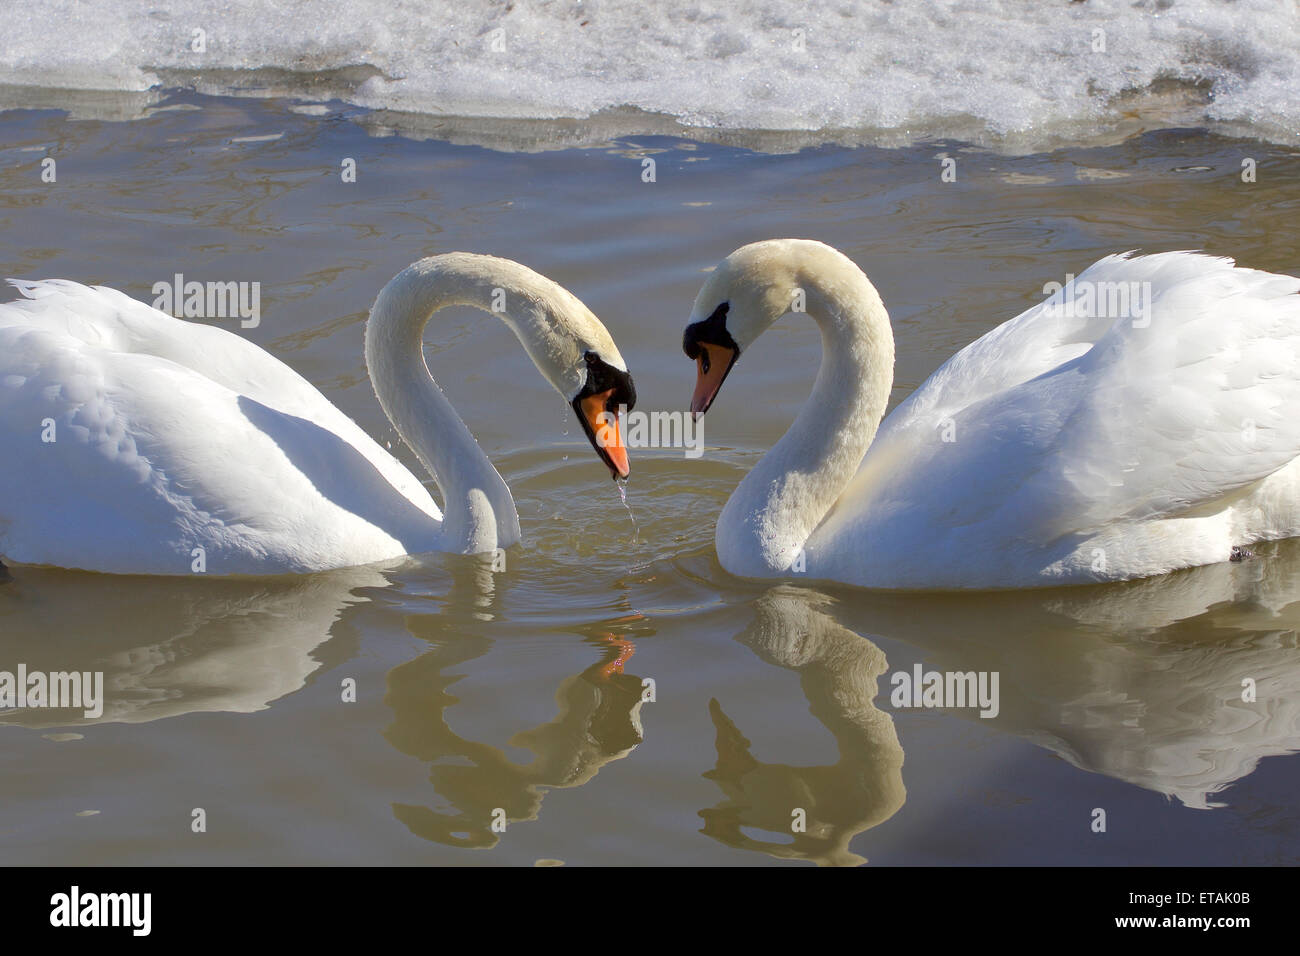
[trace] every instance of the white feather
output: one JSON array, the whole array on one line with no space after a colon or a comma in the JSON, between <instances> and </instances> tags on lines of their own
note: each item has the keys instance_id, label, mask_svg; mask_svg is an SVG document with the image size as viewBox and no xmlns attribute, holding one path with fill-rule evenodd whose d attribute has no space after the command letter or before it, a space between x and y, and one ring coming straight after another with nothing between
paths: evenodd
<instances>
[{"instance_id":1,"label":"white feather","mask_svg":"<svg viewBox=\"0 0 1300 956\"><path fill-rule=\"evenodd\" d=\"M271 355L229 331L177 320L113 290L61 280L13 281L25 298L0 305L0 554L7 562L125 573L190 574L199 548L209 574L251 574L312 571L377 562L410 553L439 550L489 550L518 540L518 522L508 490L428 375L419 348L419 331L448 295L464 298L457 279L504 273L510 290L523 281L529 294L576 313L515 330L539 363L549 354L569 354L570 325L585 334L600 323L548 280L505 260L454 254L416 263L389 285L402 290L424 289L423 311L376 311L370 325L392 330L390 347L408 346L414 356L383 356L385 368L410 367L424 376L399 428L422 456L437 456L446 473L436 476L458 508L479 509L448 535L439 509L421 482L302 377ZM543 369L555 382L573 369Z\"/></svg>"},{"instance_id":2,"label":"white feather","mask_svg":"<svg viewBox=\"0 0 1300 956\"><path fill-rule=\"evenodd\" d=\"M824 476L830 504L822 507L817 494L805 494L806 513L788 519L814 529L801 537L807 575L875 587L1010 587L1135 578L1228 559L1233 547L1300 532L1300 279L1235 267L1232 260L1185 252L1108 256L1088 269L1068 288L994 329L950 359L873 431L879 416L862 421L887 386L891 370L861 353L863 340L889 338L888 317L865 276L843 256L800 247L805 282L817 283L809 271L823 272L824 308L835 320L819 318L831 350L854 356L851 368L828 354L814 397L823 427L850 422L843 446L862 458L847 481L828 453L803 457L787 452L763 472ZM719 555L738 555L752 540L733 515L748 514L751 528L771 519L773 499L751 495L719 522ZM1142 296L1124 316L1063 308L1073 294L1123 283ZM789 573L789 546L754 559L737 558L738 573Z\"/></svg>"}]
</instances>

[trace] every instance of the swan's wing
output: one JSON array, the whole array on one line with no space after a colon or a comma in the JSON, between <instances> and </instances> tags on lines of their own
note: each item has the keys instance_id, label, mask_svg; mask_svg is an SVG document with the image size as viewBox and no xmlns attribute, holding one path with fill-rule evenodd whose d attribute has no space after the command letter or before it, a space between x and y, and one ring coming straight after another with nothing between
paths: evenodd
<instances>
[{"instance_id":1,"label":"swan's wing","mask_svg":"<svg viewBox=\"0 0 1300 956\"><path fill-rule=\"evenodd\" d=\"M163 542L201 539L249 549L318 536L340 540L304 541L304 552L337 550L369 533L359 520L377 528L397 525L396 514L438 516L437 509L414 477L291 369L234 334L173 319L115 292L60 282L21 285L30 300L0 305L0 524L0 546L13 560L118 570L166 570L172 557L157 553Z\"/></svg>"},{"instance_id":2,"label":"swan's wing","mask_svg":"<svg viewBox=\"0 0 1300 956\"><path fill-rule=\"evenodd\" d=\"M228 389L281 412L311 421L341 436L358 449L394 487L435 517L441 516L421 482L322 395L313 385L271 354L230 331L176 319L108 287L87 287L69 280L10 281L27 299L0 304L0 328L8 325L31 326L64 333L96 350L162 358Z\"/></svg>"},{"instance_id":3,"label":"swan's wing","mask_svg":"<svg viewBox=\"0 0 1300 956\"><path fill-rule=\"evenodd\" d=\"M318 413L324 403L318 390L282 362L241 337L226 330L174 318L108 287L90 287L62 279L31 281L7 280L26 298L0 305L0 326L22 326L63 333L88 348L104 352L153 356L168 360L229 389L286 412L301 415Z\"/></svg>"},{"instance_id":4,"label":"swan's wing","mask_svg":"<svg viewBox=\"0 0 1300 956\"><path fill-rule=\"evenodd\" d=\"M1130 253L1107 256L1092 265L1073 281L1019 315L999 325L952 356L910 395L883 423L877 441L887 440L894 429L906 429L918 422L930 423L1059 367L1088 352L1121 321L1108 298L1100 309L1094 294L1091 308L1084 299L1084 290L1128 290L1129 311L1134 313L1133 283L1155 295L1217 274L1221 279L1234 274L1266 276L1270 274L1233 268L1233 261L1186 251L1135 257Z\"/></svg>"},{"instance_id":5,"label":"swan's wing","mask_svg":"<svg viewBox=\"0 0 1300 956\"><path fill-rule=\"evenodd\" d=\"M1073 295L1092 284L1136 283L1145 304L1123 317L1071 316L1058 307L1060 294L994 330L956 355L890 416L826 525L843 530L877 516L893 515L898 527L995 527L1036 542L1122 520L1168 516L1214 501L1269 475L1300 454L1300 279L1233 267L1233 261L1185 252L1139 257L1109 256L1078 277Z\"/></svg>"}]
</instances>

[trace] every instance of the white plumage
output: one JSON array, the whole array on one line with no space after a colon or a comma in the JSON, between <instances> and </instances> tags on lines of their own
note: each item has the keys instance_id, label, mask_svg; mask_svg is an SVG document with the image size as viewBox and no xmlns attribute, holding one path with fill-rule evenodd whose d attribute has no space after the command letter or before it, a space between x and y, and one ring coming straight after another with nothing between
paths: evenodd
<instances>
[{"instance_id":1,"label":"white plumage","mask_svg":"<svg viewBox=\"0 0 1300 956\"><path fill-rule=\"evenodd\" d=\"M740 486L718 524L718 548L725 567L748 576L787 575L800 548L807 576L875 587L1011 587L1126 579L1227 560L1234 546L1300 534L1300 279L1235 267L1232 260L1185 252L1104 257L1063 290L978 339L948 361L877 427L892 377L892 336L880 298L853 262L820 243L790 240L760 244L726 272L733 288L707 283L695 312L705 316L714 300L756 301L754 293L734 285L797 282L810 287L808 311L822 326L827 353L805 415ZM775 317L732 308L728 326L743 350ZM1134 292L1127 314L1079 306L1083 293L1124 287ZM838 428L837 441L799 438L797 430Z\"/></svg>"},{"instance_id":2,"label":"white plumage","mask_svg":"<svg viewBox=\"0 0 1300 956\"><path fill-rule=\"evenodd\" d=\"M453 253L416 263L389 283L371 317L375 362L390 379L388 397L405 388L394 423L426 463L436 460L445 501L475 512L444 528L443 515L421 482L298 373L232 332L177 320L111 289L66 281L12 282L27 298L0 305L0 557L9 562L123 573L183 574L192 572L199 548L207 574L250 574L302 572L372 563L410 553L443 550L473 552L508 546L518 539L518 521L508 489L428 374L418 342L431 312L452 301L473 305L501 286L533 304L539 320L513 329L554 385L580 384L582 348L597 348L622 366L605 328L572 295L515 262Z\"/></svg>"}]
</instances>

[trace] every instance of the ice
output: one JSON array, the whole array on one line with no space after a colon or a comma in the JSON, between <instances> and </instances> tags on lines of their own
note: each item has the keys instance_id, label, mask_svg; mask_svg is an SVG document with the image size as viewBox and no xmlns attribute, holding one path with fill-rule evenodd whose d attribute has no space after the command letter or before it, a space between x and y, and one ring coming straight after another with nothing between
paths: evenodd
<instances>
[{"instance_id":1,"label":"ice","mask_svg":"<svg viewBox=\"0 0 1300 956\"><path fill-rule=\"evenodd\" d=\"M907 0L808 0L612 2L608 0L498 0L233 3L219 0L173 0L165 10L133 2L89 3L67 0L6 0L0 31L0 83L65 89L131 91L178 86L219 93L322 92L364 107L443 116L536 119L583 117L625 106L671 117L685 126L740 130L870 130L886 141L942 136L1049 139L1116 126L1126 115L1149 117L1145 125L1220 125L1283 142L1300 138L1300 37L1294 0Z\"/></svg>"}]
</instances>

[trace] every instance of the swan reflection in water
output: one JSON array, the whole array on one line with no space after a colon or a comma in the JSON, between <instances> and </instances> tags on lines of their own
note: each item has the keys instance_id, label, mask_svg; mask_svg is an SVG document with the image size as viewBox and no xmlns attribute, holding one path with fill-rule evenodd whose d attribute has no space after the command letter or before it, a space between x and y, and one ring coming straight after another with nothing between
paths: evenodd
<instances>
[{"instance_id":1,"label":"swan reflection in water","mask_svg":"<svg viewBox=\"0 0 1300 956\"><path fill-rule=\"evenodd\" d=\"M999 672L999 713L988 720L967 709L940 712L1033 742L1078 767L1203 809L1224 804L1226 790L1266 759L1300 750L1300 541L1260 547L1256 558L1128 584L1017 593L907 595L787 584L760 592L752 607L734 606L736 639L764 662L796 672L812 713L837 742L839 759L830 766L800 767L761 762L765 743L755 728L732 722L734 691L715 690L713 706L699 700L697 732L716 734L717 760L706 776L723 792L721 802L700 811L705 835L724 844L817 863L861 863L849 846L856 836L888 823L906 799L902 743L908 743L908 715L891 713L889 675L919 658L929 670ZM256 712L311 682L316 674L358 658L361 632L413 634L433 647L387 672L388 741L428 766L433 789L454 809L394 803L391 810L415 835L455 846L493 846L492 811L500 807L509 821L537 819L547 789L580 786L641 742L642 681L631 673L633 641L662 627L686 628L699 643L713 639L695 617L641 618L629 612L639 596L634 586L586 626L559 606L515 620L501 610L512 575L494 575L482 561L451 561L451 587L436 575L437 613L425 613L428 576L420 571L394 589L392 570L362 569L302 577L248 580L200 578L157 580L21 568L0 587L0 660L38 670L103 670L106 702L100 721L138 723L195 712ZM579 633L592 649L592 662L557 683L555 717L511 738L535 757L517 764L499 747L466 739L448 726L461 667L516 637L539 632ZM80 711L23 710L0 714L0 724L36 728L86 726ZM791 834L791 809L807 811L806 833Z\"/></svg>"},{"instance_id":2,"label":"swan reflection in water","mask_svg":"<svg viewBox=\"0 0 1300 956\"><path fill-rule=\"evenodd\" d=\"M884 653L876 645L840 625L827 613L831 599L812 591L782 586L766 591L754 604L755 621L735 638L767 663L797 672L812 713L834 736L840 758L834 765L805 767L760 762L751 752L751 745L715 698L709 705L717 737L717 765L704 775L719 785L727 796L725 802L699 813L705 819L704 833L730 846L759 851L778 858L810 860L822 865L854 865L867 861L847 848L854 836L889 819L903 804L906 795L902 777L903 752L890 715L876 707L877 680L888 668ZM792 812L798 807L806 815L802 832L792 832ZM760 840L743 833L743 826L773 833L772 840Z\"/></svg>"},{"instance_id":3,"label":"swan reflection in water","mask_svg":"<svg viewBox=\"0 0 1300 956\"><path fill-rule=\"evenodd\" d=\"M424 805L393 804L393 814L417 836L445 845L468 848L493 848L500 839L493 825L537 820L546 790L580 787L592 779L606 764L626 757L643 739L640 711L644 693L641 679L624 672L624 665L635 649L632 643L609 631L587 637L599 650L600 658L576 675L563 680L555 691L556 716L547 722L512 735L508 744L534 753L531 763L515 763L502 748L464 738L451 729L445 711L457 702L450 688L465 675L447 672L449 668L488 653L490 639L456 641L430 651L389 672L387 702L394 711L394 722L384 733L396 749L431 765L430 780L436 792L454 807L454 813L440 812Z\"/></svg>"},{"instance_id":4,"label":"swan reflection in water","mask_svg":"<svg viewBox=\"0 0 1300 956\"><path fill-rule=\"evenodd\" d=\"M841 759L830 767L800 767L759 762L748 740L715 700L709 707L717 735L718 765L704 775L724 789L726 802L702 811L705 833L731 846L823 864L863 863L849 848L851 838L888 820L904 803L903 754L891 712L889 678L892 668L877 643L905 642L928 670L999 672L999 713L982 719L977 708L938 711L1029 740L1081 769L1164 795L1190 808L1224 807L1223 791L1255 770L1261 759L1300 751L1300 541L1263 546L1254 560L1206 567L1128 584L1027 592L907 595L783 585L763 593L754 603L754 621L735 638L768 663L797 672L812 713L834 735ZM807 833L791 833L792 809L807 811ZM771 840L746 836L743 826L769 831Z\"/></svg>"},{"instance_id":5,"label":"swan reflection in water","mask_svg":"<svg viewBox=\"0 0 1300 956\"><path fill-rule=\"evenodd\" d=\"M537 755L529 765L514 764L501 749L462 738L450 729L444 713L456 700L449 688L461 677L446 670L484 655L514 627L500 615L509 577L493 572L491 558L455 558L439 563L447 589L434 588L438 613L393 614L396 608L420 608L431 595L392 587L404 567L365 568L303 576L264 578L154 578L94 574L22 567L5 578L0 596L0 661L11 670L21 661L31 671L103 671L103 714L87 719L81 709L16 708L0 714L0 726L75 730L99 723L141 723L201 712L252 713L308 685L316 673L358 658L361 631L401 620L398 632L428 638L437 646L388 672L386 701L394 715L385 737L401 752L430 764L434 788L459 810L445 816L425 807L393 804L393 813L418 836L455 846L488 848L498 842L491 828L493 811L500 806L509 822L537 819L545 789L577 787L593 778L603 765L628 755L641 741L642 680L624 672L636 649L628 635L649 632L639 615L629 614L579 631L597 651L597 660L556 687L556 718L515 735L509 742Z\"/></svg>"},{"instance_id":6,"label":"swan reflection in water","mask_svg":"<svg viewBox=\"0 0 1300 956\"><path fill-rule=\"evenodd\" d=\"M154 577L92 574L54 569L19 568L0 587L0 666L11 671L20 661L31 671L103 671L104 706L101 716L87 720L80 709L12 709L0 715L0 724L37 728L72 727L98 723L140 723L198 712L252 713L307 685L314 673L352 658L359 644L353 631L339 622L349 607L366 602L362 589L387 587L390 581L376 568L356 568L313 575L260 578L177 577L161 581Z\"/></svg>"},{"instance_id":7,"label":"swan reflection in water","mask_svg":"<svg viewBox=\"0 0 1300 956\"><path fill-rule=\"evenodd\" d=\"M844 594L839 616L872 633L904 639L921 649L927 670L1000 672L1000 712L992 719L979 718L975 709L950 712L1025 738L1054 752L1076 767L1166 795L1193 809L1223 806L1214 796L1253 771L1262 758L1300 751L1300 541L1287 541L1260 547L1254 560L1208 566L1127 584L1020 593L932 596L922 601L867 600Z\"/></svg>"}]
</instances>

